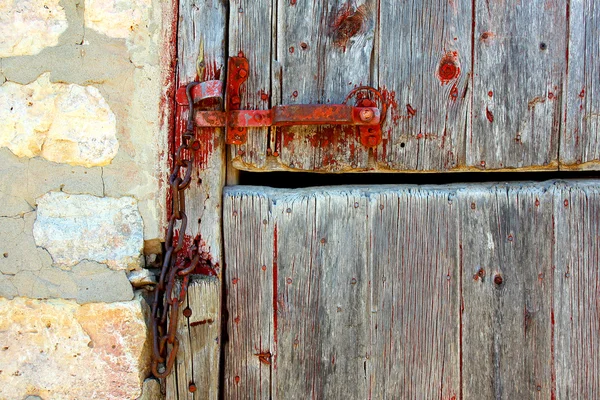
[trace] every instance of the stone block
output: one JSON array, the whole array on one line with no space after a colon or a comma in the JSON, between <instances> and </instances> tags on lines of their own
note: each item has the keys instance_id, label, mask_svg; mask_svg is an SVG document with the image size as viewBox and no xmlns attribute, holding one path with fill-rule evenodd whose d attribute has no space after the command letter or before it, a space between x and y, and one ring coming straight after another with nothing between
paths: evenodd
<instances>
[{"instance_id":1,"label":"stone block","mask_svg":"<svg viewBox=\"0 0 600 400\"><path fill-rule=\"evenodd\" d=\"M0 147L7 147L18 157L33 157L40 156L50 161L90 167L108 165L118 152L118 142L116 136L116 117L96 87L50 82L48 73L44 73L35 82L25 85L6 81L0 88Z\"/></svg>"},{"instance_id":2,"label":"stone block","mask_svg":"<svg viewBox=\"0 0 600 400\"><path fill-rule=\"evenodd\" d=\"M110 400L135 399L141 395L142 384L148 372L150 350L145 320L149 307L139 296L133 301L116 303L94 303L80 306L69 300L48 300L44 301L21 298L10 300L0 298L0 399L22 399L28 396L38 396L44 399L106 399Z\"/></svg>"},{"instance_id":3,"label":"stone block","mask_svg":"<svg viewBox=\"0 0 600 400\"><path fill-rule=\"evenodd\" d=\"M3 0L0 4L0 48L0 57L8 57L37 54L44 48L57 45L61 34L67 29L68 25L65 11L59 4L61 0Z\"/></svg>"},{"instance_id":4,"label":"stone block","mask_svg":"<svg viewBox=\"0 0 600 400\"><path fill-rule=\"evenodd\" d=\"M152 5L152 0L86 0L84 17L86 26L110 37L123 39L128 38L141 29L146 30L145 26L148 19L147 15Z\"/></svg>"},{"instance_id":5,"label":"stone block","mask_svg":"<svg viewBox=\"0 0 600 400\"><path fill-rule=\"evenodd\" d=\"M136 200L130 197L113 198L84 195L72 195L62 192L50 192L38 199L37 218L34 225L33 232L36 244L46 249L51 255L55 265L65 267L71 267L83 260L88 260L103 263L116 270L132 270L140 267L143 244L143 225Z\"/></svg>"}]
</instances>

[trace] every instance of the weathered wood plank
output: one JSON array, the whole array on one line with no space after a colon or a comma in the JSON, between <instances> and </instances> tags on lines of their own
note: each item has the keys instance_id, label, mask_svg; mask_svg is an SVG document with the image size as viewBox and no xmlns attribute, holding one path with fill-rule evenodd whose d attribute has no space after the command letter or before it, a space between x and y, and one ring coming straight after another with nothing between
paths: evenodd
<instances>
[{"instance_id":1,"label":"weathered wood plank","mask_svg":"<svg viewBox=\"0 0 600 400\"><path fill-rule=\"evenodd\" d=\"M469 88L472 63L472 17L470 0L432 0L423 2L381 1L378 60L380 66L378 82L385 88L384 92L390 107L383 141L374 154L378 170L393 170L439 171L464 169L464 137L470 130L471 92Z\"/></svg>"},{"instance_id":2,"label":"weathered wood plank","mask_svg":"<svg viewBox=\"0 0 600 400\"><path fill-rule=\"evenodd\" d=\"M552 281L553 253L553 200L547 184L533 186L507 185L459 190L457 197L460 210L460 234L463 308L462 319L463 396L467 399L495 398L500 399L533 398L549 398L551 393L552 371L552 324L551 309L553 285Z\"/></svg>"},{"instance_id":3,"label":"weathered wood plank","mask_svg":"<svg viewBox=\"0 0 600 400\"><path fill-rule=\"evenodd\" d=\"M565 88L566 106L566 118L565 125L561 139L560 155L561 169L600 169L600 81L598 77L600 73L600 6L597 1L589 0L569 2L569 35L567 60L568 64L568 74Z\"/></svg>"},{"instance_id":4,"label":"weathered wood plank","mask_svg":"<svg viewBox=\"0 0 600 400\"><path fill-rule=\"evenodd\" d=\"M227 399L269 399L271 395L272 360L275 324L274 319L274 276L277 270L274 254L276 231L276 224L270 212L270 200L264 195L242 193L238 196L226 196L224 206L226 265L225 270L227 321L227 339L224 343L225 362L223 395Z\"/></svg>"},{"instance_id":5,"label":"weathered wood plank","mask_svg":"<svg viewBox=\"0 0 600 400\"><path fill-rule=\"evenodd\" d=\"M272 30L271 26L273 15L273 0L230 0L229 5L229 56L243 55L248 59L250 71L241 96L241 106L245 109L268 109L271 105L271 90ZM232 162L236 168L245 169L255 169L265 168L269 135L269 128L248 128L248 134L247 143L243 145L234 145L230 146Z\"/></svg>"},{"instance_id":6,"label":"weathered wood plank","mask_svg":"<svg viewBox=\"0 0 600 400\"><path fill-rule=\"evenodd\" d=\"M221 215L222 189L225 178L225 147L221 128L196 130L196 135L204 144L199 151L194 152L194 172L190 186L186 193L188 225L187 247L195 239L210 256L215 271L219 274L222 256ZM224 2L217 0L179 0L178 55L178 85L184 85L198 79L204 80L223 79L222 72L225 62L225 49L224 45L226 8ZM181 346L178 357L176 370L167 379L167 398L176 398L216 399L218 391L219 351L220 343L218 336L219 330L191 327L188 320L183 318L182 323L187 324L187 334L181 337ZM220 307L220 282L216 280L211 291L192 287L187 300L189 307L193 310L203 310L207 304ZM188 113L188 107L179 106L176 112L176 131L181 132L185 127L185 123ZM203 77L198 77L196 67L201 42L204 42L204 59L206 66ZM189 382L195 383L196 391L192 394L189 390ZM173 149L180 144L176 140L172 145ZM172 392L173 388L177 388L177 392ZM174 380L180 383L176 386Z\"/></svg>"},{"instance_id":7,"label":"weathered wood plank","mask_svg":"<svg viewBox=\"0 0 600 400\"><path fill-rule=\"evenodd\" d=\"M368 290L367 235L367 199L357 191L345 191L330 194L323 192L312 195L278 198L275 207L278 217L277 286L277 335L273 382L273 397L301 399L314 398L342 398L348 395L348 388L352 388L355 398L367 398L367 385L365 369L368 339L367 303L369 298Z\"/></svg>"},{"instance_id":8,"label":"weathered wood plank","mask_svg":"<svg viewBox=\"0 0 600 400\"><path fill-rule=\"evenodd\" d=\"M375 34L377 5L375 0L361 0L353 2L338 0L316 1L312 3L278 0L277 49L276 57L281 66L281 104L340 104L354 87L371 84L372 56ZM354 169L365 169L368 165L368 150L362 147L354 127L323 126L319 127L289 127L278 129L277 137L280 168L290 168L302 170L340 171ZM352 98L351 105L357 100Z\"/></svg>"},{"instance_id":9,"label":"weathered wood plank","mask_svg":"<svg viewBox=\"0 0 600 400\"><path fill-rule=\"evenodd\" d=\"M554 389L558 399L589 399L600 398L600 185L596 182L585 184L558 185L555 190L554 207L556 225L555 256L556 267L553 273L554 280L553 325L555 372Z\"/></svg>"},{"instance_id":10,"label":"weathered wood plank","mask_svg":"<svg viewBox=\"0 0 600 400\"><path fill-rule=\"evenodd\" d=\"M454 191L441 189L404 189L384 190L370 197L369 206L370 275L371 297L370 319L370 347L366 370L369 380L369 398L431 398L454 399L460 397L459 307L460 274L457 267L458 252L455 235L457 206L453 199Z\"/></svg>"},{"instance_id":11,"label":"weathered wood plank","mask_svg":"<svg viewBox=\"0 0 600 400\"><path fill-rule=\"evenodd\" d=\"M511 0L502 2L481 1L475 2L473 42L473 82L472 130L466 139L466 166L484 169L497 169L520 168L530 170L556 169L558 165L558 143L565 100L563 93L563 81L566 74L566 6L563 0L535 0L525 1Z\"/></svg>"}]
</instances>

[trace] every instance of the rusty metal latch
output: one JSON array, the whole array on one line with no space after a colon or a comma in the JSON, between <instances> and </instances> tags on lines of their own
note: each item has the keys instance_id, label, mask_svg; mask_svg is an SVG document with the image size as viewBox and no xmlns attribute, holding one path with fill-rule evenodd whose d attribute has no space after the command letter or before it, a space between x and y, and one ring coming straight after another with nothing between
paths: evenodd
<instances>
[{"instance_id":1,"label":"rusty metal latch","mask_svg":"<svg viewBox=\"0 0 600 400\"><path fill-rule=\"evenodd\" d=\"M366 147L376 147L381 141L381 128L386 112L385 105L378 91L373 88L365 86L358 87L351 91L342 104L326 105L280 105L268 110L240 110L242 86L248 77L249 68L247 59L243 57L230 57L228 63L228 72L225 111L196 111L194 117L195 125L199 127L225 127L226 133L226 143L239 145L247 142L247 128L258 127L309 125L354 125L359 127L361 143ZM223 85L221 81L204 81L192 88L192 96L194 103L209 99L223 99ZM182 105L188 104L185 88L180 88L177 93L177 102ZM352 98L356 98L355 107L345 104ZM376 106L378 101L382 109Z\"/></svg>"}]
</instances>

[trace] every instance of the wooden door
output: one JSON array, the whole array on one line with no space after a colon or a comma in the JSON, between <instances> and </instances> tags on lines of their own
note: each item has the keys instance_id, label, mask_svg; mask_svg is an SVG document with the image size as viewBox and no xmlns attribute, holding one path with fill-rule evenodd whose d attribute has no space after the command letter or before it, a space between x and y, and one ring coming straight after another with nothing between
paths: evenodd
<instances>
[{"instance_id":1,"label":"wooden door","mask_svg":"<svg viewBox=\"0 0 600 400\"><path fill-rule=\"evenodd\" d=\"M340 104L352 89L368 84L381 94L380 108L387 107L382 142L372 150L361 145L355 128L324 126L249 129L247 144L225 146L221 128L196 131L203 145L194 155L195 172L188 204L190 241L197 240L211 257L217 276L192 278L188 301L191 317L180 317L181 350L166 389L170 398L234 398L572 398L599 398L600 345L598 187L595 181L439 186L335 187L293 190L233 186L223 189L227 170L235 184L235 171L382 172L554 171L600 169L599 84L599 1L515 0L496 2L477 0L424 1L380 0L179 0L177 87L194 80L226 79L226 56L244 55L251 68L240 100L244 109L264 109L283 104ZM174 126L183 129L188 107L178 107ZM196 73L200 47L204 50L205 69L201 77Z\"/></svg>"},{"instance_id":2,"label":"wooden door","mask_svg":"<svg viewBox=\"0 0 600 400\"><path fill-rule=\"evenodd\" d=\"M226 188L224 201L226 309L228 313L224 346L224 397L228 399L410 399L525 399L532 398L591 399L600 395L600 190L597 181L429 186L333 187L297 190L281 190L244 186Z\"/></svg>"}]
</instances>

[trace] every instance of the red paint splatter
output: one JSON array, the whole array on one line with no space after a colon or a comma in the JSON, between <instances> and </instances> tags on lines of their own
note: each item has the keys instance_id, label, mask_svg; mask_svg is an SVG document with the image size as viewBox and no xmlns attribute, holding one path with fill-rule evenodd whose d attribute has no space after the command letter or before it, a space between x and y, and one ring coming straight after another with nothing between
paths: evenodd
<instances>
[{"instance_id":1,"label":"red paint splatter","mask_svg":"<svg viewBox=\"0 0 600 400\"><path fill-rule=\"evenodd\" d=\"M238 53L238 57L244 57L244 55L243 51L240 50Z\"/></svg>"},{"instance_id":2,"label":"red paint splatter","mask_svg":"<svg viewBox=\"0 0 600 400\"><path fill-rule=\"evenodd\" d=\"M239 279L237 278L233 278L232 280L232 284L235 285L238 283Z\"/></svg>"},{"instance_id":3,"label":"red paint splatter","mask_svg":"<svg viewBox=\"0 0 600 400\"><path fill-rule=\"evenodd\" d=\"M410 116L415 116L416 114L416 110L409 104L407 104L406 107L407 111Z\"/></svg>"},{"instance_id":4,"label":"red paint splatter","mask_svg":"<svg viewBox=\"0 0 600 400\"><path fill-rule=\"evenodd\" d=\"M458 90L456 84L454 84L450 92L450 96L453 101L455 101L457 99L458 95Z\"/></svg>"},{"instance_id":5,"label":"red paint splatter","mask_svg":"<svg viewBox=\"0 0 600 400\"><path fill-rule=\"evenodd\" d=\"M490 97L493 97L493 91L490 90L488 93L489 98Z\"/></svg>"},{"instance_id":6,"label":"red paint splatter","mask_svg":"<svg viewBox=\"0 0 600 400\"><path fill-rule=\"evenodd\" d=\"M240 377L239 376L235 376L234 380L236 384L239 384L240 380Z\"/></svg>"},{"instance_id":7,"label":"red paint splatter","mask_svg":"<svg viewBox=\"0 0 600 400\"><path fill-rule=\"evenodd\" d=\"M258 93L261 99L261 100L266 102L269 101L269 95L266 91L261 89Z\"/></svg>"},{"instance_id":8,"label":"red paint splatter","mask_svg":"<svg viewBox=\"0 0 600 400\"><path fill-rule=\"evenodd\" d=\"M443 83L441 84L446 84L460 76L460 68L458 64L457 53L455 52L450 52L445 55L440 61L440 63L437 72L438 79Z\"/></svg>"},{"instance_id":9,"label":"red paint splatter","mask_svg":"<svg viewBox=\"0 0 600 400\"><path fill-rule=\"evenodd\" d=\"M548 94L548 98L549 100L553 100L555 96L553 92L549 92Z\"/></svg>"},{"instance_id":10,"label":"red paint splatter","mask_svg":"<svg viewBox=\"0 0 600 400\"><path fill-rule=\"evenodd\" d=\"M494 38L495 36L495 34L494 33L490 31L486 31L485 33L484 31L480 37L480 40L483 41L487 41Z\"/></svg>"},{"instance_id":11,"label":"red paint splatter","mask_svg":"<svg viewBox=\"0 0 600 400\"><path fill-rule=\"evenodd\" d=\"M489 121L489 122L493 123L494 119L493 113L489 110L490 109L486 107L486 116Z\"/></svg>"},{"instance_id":12,"label":"red paint splatter","mask_svg":"<svg viewBox=\"0 0 600 400\"><path fill-rule=\"evenodd\" d=\"M297 2L297 0L290 0L290 5L295 6Z\"/></svg>"},{"instance_id":13,"label":"red paint splatter","mask_svg":"<svg viewBox=\"0 0 600 400\"><path fill-rule=\"evenodd\" d=\"M567 199L565 199L564 202L563 201L565 207L568 207L569 205L569 200Z\"/></svg>"},{"instance_id":14,"label":"red paint splatter","mask_svg":"<svg viewBox=\"0 0 600 400\"><path fill-rule=\"evenodd\" d=\"M416 135L416 139L419 140L423 138L423 134L421 133L420 133Z\"/></svg>"},{"instance_id":15,"label":"red paint splatter","mask_svg":"<svg viewBox=\"0 0 600 400\"><path fill-rule=\"evenodd\" d=\"M580 93L579 92L579 96L580 98L584 98L585 96L585 89L582 89Z\"/></svg>"},{"instance_id":16,"label":"red paint splatter","mask_svg":"<svg viewBox=\"0 0 600 400\"><path fill-rule=\"evenodd\" d=\"M234 322L237 324L239 324L240 320L240 318L241 317L237 316L234 318Z\"/></svg>"},{"instance_id":17,"label":"red paint splatter","mask_svg":"<svg viewBox=\"0 0 600 400\"><path fill-rule=\"evenodd\" d=\"M345 51L349 40L354 36L362 32L365 26L366 14L366 7L364 4L357 8L351 6L348 1L346 4L342 6L334 16L333 22L330 25L329 34L332 38L334 44L340 47Z\"/></svg>"}]
</instances>

